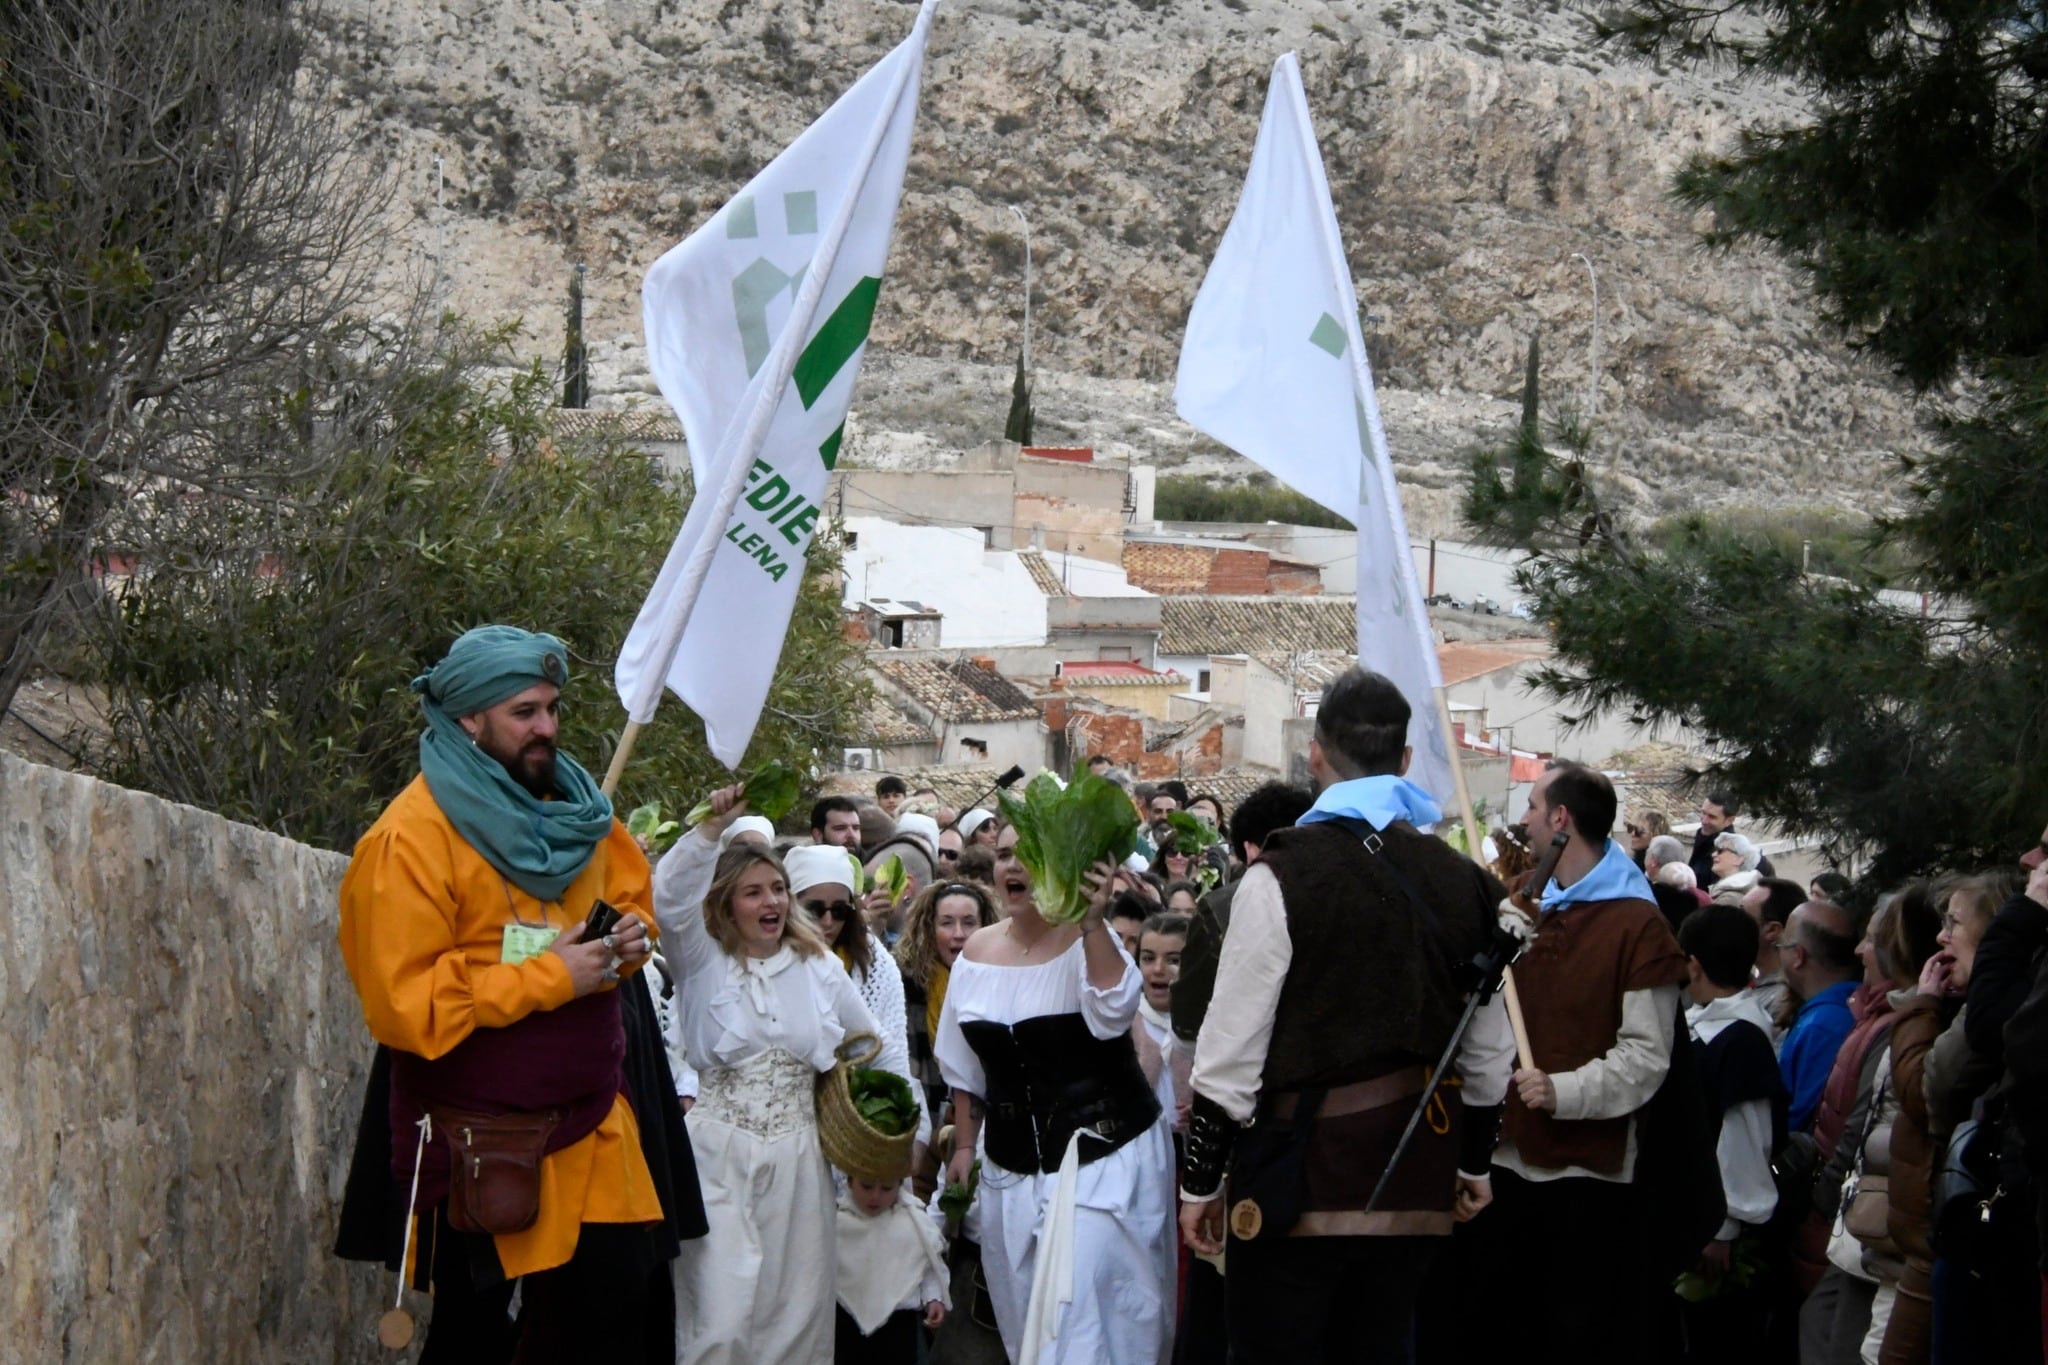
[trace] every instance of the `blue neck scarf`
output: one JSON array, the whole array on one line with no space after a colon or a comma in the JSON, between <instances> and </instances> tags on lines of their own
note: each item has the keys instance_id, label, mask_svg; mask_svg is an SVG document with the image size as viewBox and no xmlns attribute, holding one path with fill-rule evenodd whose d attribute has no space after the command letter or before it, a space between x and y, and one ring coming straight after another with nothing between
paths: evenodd
<instances>
[{"instance_id":1,"label":"blue neck scarf","mask_svg":"<svg viewBox=\"0 0 2048 1365\"><path fill-rule=\"evenodd\" d=\"M555 800L538 799L515 780L503 764L479 748L457 722L544 682L560 687L567 682L567 649L557 638L504 626L485 626L464 633L436 667L412 681L428 725L420 740L420 767L434 800L460 835L508 880L541 901L557 901L581 872L613 824L613 807L585 770L567 755L556 752Z\"/></svg>"},{"instance_id":2,"label":"blue neck scarf","mask_svg":"<svg viewBox=\"0 0 2048 1365\"><path fill-rule=\"evenodd\" d=\"M1296 824L1303 825L1347 817L1364 819L1377 830L1382 830L1395 821L1404 819L1419 827L1436 824L1442 820L1442 809L1424 789L1393 773L1336 782L1321 792L1312 807Z\"/></svg>"},{"instance_id":3,"label":"blue neck scarf","mask_svg":"<svg viewBox=\"0 0 2048 1365\"><path fill-rule=\"evenodd\" d=\"M1655 896L1651 886L1626 849L1612 839L1608 839L1602 859L1585 875L1568 888L1561 887L1554 877L1544 889L1541 899L1541 910L1546 913L1564 909L1573 904L1620 899L1640 899L1654 902Z\"/></svg>"}]
</instances>

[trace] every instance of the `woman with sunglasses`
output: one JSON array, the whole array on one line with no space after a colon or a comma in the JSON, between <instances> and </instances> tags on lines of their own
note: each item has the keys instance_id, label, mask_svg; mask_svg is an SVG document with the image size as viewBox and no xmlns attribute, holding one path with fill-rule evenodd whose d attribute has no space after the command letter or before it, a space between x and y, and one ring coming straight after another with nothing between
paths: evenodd
<instances>
[{"instance_id":1,"label":"woman with sunglasses","mask_svg":"<svg viewBox=\"0 0 2048 1365\"><path fill-rule=\"evenodd\" d=\"M877 1021L882 1050L874 1065L909 1080L920 1105L920 1126L913 1164L920 1168L931 1134L930 1113L916 1075L910 1069L905 997L900 971L875 940L855 898L854 884L861 871L846 850L826 844L793 848L785 858L792 897L852 979L858 994Z\"/></svg>"},{"instance_id":2,"label":"woman with sunglasses","mask_svg":"<svg viewBox=\"0 0 2048 1365\"><path fill-rule=\"evenodd\" d=\"M713 815L676 842L654 872L654 909L676 978L686 1052L700 1073L699 1097L686 1119L710 1228L705 1237L685 1243L675 1263L677 1361L682 1365L736 1360L825 1363L834 1351L836 1247L834 1183L820 1149L814 1095L816 1078L836 1065L836 1048L850 1034L882 1031L808 914L794 906L784 866L770 848L739 839L720 852L718 838L746 808L737 785L712 794ZM849 865L843 849L806 848Z\"/></svg>"}]
</instances>

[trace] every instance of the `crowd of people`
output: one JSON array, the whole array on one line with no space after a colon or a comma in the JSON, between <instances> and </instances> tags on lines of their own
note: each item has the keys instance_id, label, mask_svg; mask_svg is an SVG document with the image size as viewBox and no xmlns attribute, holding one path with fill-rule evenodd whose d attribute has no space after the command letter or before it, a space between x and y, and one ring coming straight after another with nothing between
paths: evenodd
<instances>
[{"instance_id":1,"label":"crowd of people","mask_svg":"<svg viewBox=\"0 0 2048 1365\"><path fill-rule=\"evenodd\" d=\"M434 1299L422 1361L983 1362L1463 1361L1514 1354L1585 1361L2040 1362L2042 1167L2048 1158L2048 832L2010 868L1966 869L1886 888L1780 878L1727 792L1706 798L1689 844L1658 810L1625 811L1603 774L1561 761L1538 778L1519 826L1494 830L1483 867L1433 834L1446 813L1406 777L1409 704L1384 677L1353 668L1325 689L1306 761L1313 786L1269 782L1238 803L1087 762L1129 796L1142 830L1135 854L1095 868L1078 923L1048 922L1000 813L884 776L868 796L817 799L805 829L781 833L732 786L653 864L553 736L568 654L553 637L488 626L414 683L428 717L420 776L362 839L342 890L342 948L379 1048L351 1173L341 1253L384 1262ZM816 1090L853 1051L907 1083L918 1119L900 1169L833 1169L821 1146Z\"/></svg>"}]
</instances>

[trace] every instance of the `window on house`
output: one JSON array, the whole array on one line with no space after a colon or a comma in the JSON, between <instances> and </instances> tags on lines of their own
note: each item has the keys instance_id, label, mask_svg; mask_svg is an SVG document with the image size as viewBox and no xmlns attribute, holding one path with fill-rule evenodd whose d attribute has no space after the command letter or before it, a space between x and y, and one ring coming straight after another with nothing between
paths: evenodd
<instances>
[{"instance_id":1,"label":"window on house","mask_svg":"<svg viewBox=\"0 0 2048 1365\"><path fill-rule=\"evenodd\" d=\"M1212 672L1208 669L1203 669L1198 671L1198 679L1197 690L1204 693L1210 692L1212 684Z\"/></svg>"},{"instance_id":2,"label":"window on house","mask_svg":"<svg viewBox=\"0 0 2048 1365\"><path fill-rule=\"evenodd\" d=\"M844 549L849 550L854 550L858 548L858 533L848 529L844 534Z\"/></svg>"},{"instance_id":3,"label":"window on house","mask_svg":"<svg viewBox=\"0 0 2048 1365\"><path fill-rule=\"evenodd\" d=\"M883 622L881 626L881 641L886 648L901 648L903 644L904 622L892 620Z\"/></svg>"},{"instance_id":4,"label":"window on house","mask_svg":"<svg viewBox=\"0 0 2048 1365\"><path fill-rule=\"evenodd\" d=\"M979 526L974 528L982 534L985 549L995 549L994 526Z\"/></svg>"}]
</instances>

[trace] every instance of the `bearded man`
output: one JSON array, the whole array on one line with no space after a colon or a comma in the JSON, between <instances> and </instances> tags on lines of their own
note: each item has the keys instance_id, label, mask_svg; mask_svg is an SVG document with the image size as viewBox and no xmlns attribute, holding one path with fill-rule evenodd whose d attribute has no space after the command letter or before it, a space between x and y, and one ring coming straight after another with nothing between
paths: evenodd
<instances>
[{"instance_id":1,"label":"bearded man","mask_svg":"<svg viewBox=\"0 0 2048 1365\"><path fill-rule=\"evenodd\" d=\"M439 664L412 682L425 714L419 773L360 840L341 889L340 946L371 1032L385 1052L374 1069L344 1215L343 1256L367 1245L394 1265L409 1245L413 1284L434 1292L433 1330L421 1361L640 1359L669 1322L664 1267L680 1236L702 1235L702 1211L646 987L633 978L651 955L651 873L646 859L586 770L555 747L568 650L556 637L492 625L462 635ZM587 920L602 901L618 916L586 937ZM516 1281L524 1283L516 1325L506 1318Z\"/></svg>"}]
</instances>

